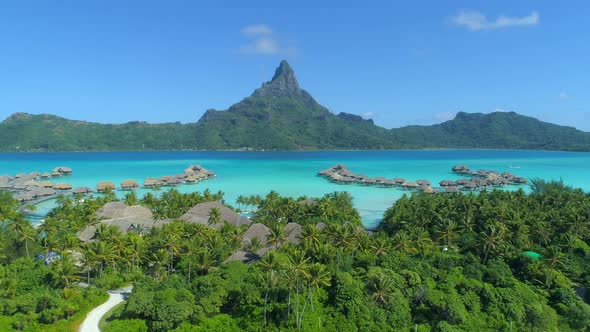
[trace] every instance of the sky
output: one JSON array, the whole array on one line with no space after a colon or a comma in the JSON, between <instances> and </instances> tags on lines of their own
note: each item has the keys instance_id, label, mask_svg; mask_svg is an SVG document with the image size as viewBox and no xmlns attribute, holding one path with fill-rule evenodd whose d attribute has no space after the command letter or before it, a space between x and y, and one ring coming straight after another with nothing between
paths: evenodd
<instances>
[{"instance_id":1,"label":"sky","mask_svg":"<svg viewBox=\"0 0 590 332\"><path fill-rule=\"evenodd\" d=\"M586 1L333 1L151 1L147 0L53 1L0 1L0 119L16 112L48 113L78 120L117 123L139 120L151 122L196 122L208 108L225 109L249 95L265 81L270 80L278 63L285 58L294 69L301 86L332 111L359 114L389 129L411 124L432 124L452 119L457 111L476 112L513 111L547 121L590 131L590 7Z\"/></svg>"}]
</instances>

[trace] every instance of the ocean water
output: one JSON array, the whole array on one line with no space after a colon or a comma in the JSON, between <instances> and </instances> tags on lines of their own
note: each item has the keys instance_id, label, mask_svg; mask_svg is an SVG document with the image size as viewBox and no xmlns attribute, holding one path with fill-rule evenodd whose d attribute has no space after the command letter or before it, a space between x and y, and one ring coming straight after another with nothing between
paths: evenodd
<instances>
[{"instance_id":1,"label":"ocean water","mask_svg":"<svg viewBox=\"0 0 590 332\"><path fill-rule=\"evenodd\" d=\"M75 186L86 186L94 188L99 181L111 181L117 184L126 179L135 179L141 184L145 178L179 174L191 164L199 164L216 173L217 177L194 184L187 184L176 188L182 192L202 191L207 188L213 191L223 190L227 202L232 205L238 195L267 194L271 189L287 196L319 196L336 191L348 191L353 197L355 206L359 211L365 225L370 228L378 224L384 212L397 199L408 192L399 188L386 188L347 184L336 184L316 175L318 171L340 163L345 164L353 173L361 173L371 177L382 176L389 178L400 177L410 180L426 179L437 185L441 180L461 178L451 172L451 166L463 163L473 169L482 168L502 172L507 171L527 178L562 179L566 183L590 191L590 153L531 151L477 150L437 150L433 151L329 151L307 152L213 152L193 151L171 152L99 152L77 153L0 153L0 175L35 171L46 172L58 166L67 166L73 169L73 175L51 180L55 182L66 182ZM48 201L37 206L42 213L52 207L52 202ZM146 189L138 189L138 194L146 193ZM507 190L516 189L520 186L508 186ZM527 190L527 185L521 187Z\"/></svg>"}]
</instances>

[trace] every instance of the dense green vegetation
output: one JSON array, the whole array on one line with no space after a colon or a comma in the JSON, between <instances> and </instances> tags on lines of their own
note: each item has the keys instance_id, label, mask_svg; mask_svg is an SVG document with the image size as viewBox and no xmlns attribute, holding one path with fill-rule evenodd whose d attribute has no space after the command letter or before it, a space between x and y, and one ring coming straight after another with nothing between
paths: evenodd
<instances>
[{"instance_id":1,"label":"dense green vegetation","mask_svg":"<svg viewBox=\"0 0 590 332\"><path fill-rule=\"evenodd\" d=\"M174 221L159 228L122 234L114 227L100 227L95 242L80 243L73 234L91 222L96 208L115 198L112 194L80 203L63 197L40 230L15 233L13 224L22 218L15 211L15 202L4 196L0 205L3 223L4 255L0 276L2 323L14 330L26 321L25 329L50 329L52 325L42 325L68 315L68 308L84 307L80 302L70 301L71 292L97 298L101 289L133 283L135 289L125 304L113 311L106 324L105 331L445 331L590 331L590 310L586 288L590 282L590 195L557 182L534 179L531 186L533 193L493 191L469 194L415 194L401 198L386 213L379 229L370 235L360 226L358 213L353 209L349 194L335 193L311 200L291 199L272 192L264 197L240 197L237 208L255 211L255 221L269 226L268 244L272 248L252 263L224 262L235 250L245 250L254 254L265 244L243 243L244 227L235 227L225 223L218 231L205 225ZM172 206L161 214L173 219L196 203L212 199L222 199L223 193L203 193L181 194L174 190L139 200L129 193L124 201L149 205L153 212L162 206ZM45 265L26 257L49 249L64 254L64 260ZM303 225L300 241L289 243L283 227L289 221ZM51 310L45 310L43 296L48 293L54 294ZM69 252L81 252L80 264L71 264ZM75 285L76 280L85 280L91 286L83 290ZM11 293L6 291L11 282L22 286ZM315 227L318 222L327 223L325 228ZM25 319L19 315L35 311Z\"/></svg>"},{"instance_id":2,"label":"dense green vegetation","mask_svg":"<svg viewBox=\"0 0 590 332\"><path fill-rule=\"evenodd\" d=\"M75 331L87 312L107 299L107 293L97 288L83 289L72 284L79 279L77 273L79 269L73 262L69 253L70 248L64 245L65 250L61 250L63 259L46 266L42 260L33 260L33 253L49 252L45 241L41 240L39 234L22 215L16 212L17 203L8 192L0 192L0 331L18 330L33 331Z\"/></svg>"},{"instance_id":3,"label":"dense green vegetation","mask_svg":"<svg viewBox=\"0 0 590 332\"><path fill-rule=\"evenodd\" d=\"M235 104L225 111L208 110L197 123L182 124L178 123L150 124L143 122L132 122L124 124L102 124L69 120L48 114L36 115L15 113L0 124L0 151L94 151L117 150L248 149L267 150L368 149L476 148L511 149L564 150L590 151L590 134L572 128L547 123L511 112L498 112L490 114L468 113L459 112L454 120L431 126L409 126L390 130L375 126L371 120L364 120L358 116L344 113L336 115L318 103L304 90L300 88L291 67L283 60L271 81L264 84L250 96Z\"/></svg>"}]
</instances>

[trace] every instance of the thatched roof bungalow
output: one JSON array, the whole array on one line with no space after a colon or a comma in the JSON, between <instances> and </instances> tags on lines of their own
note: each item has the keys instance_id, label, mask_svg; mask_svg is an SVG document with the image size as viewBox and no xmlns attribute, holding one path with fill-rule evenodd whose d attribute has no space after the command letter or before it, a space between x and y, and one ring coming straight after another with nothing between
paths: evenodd
<instances>
[{"instance_id":1,"label":"thatched roof bungalow","mask_svg":"<svg viewBox=\"0 0 590 332\"><path fill-rule=\"evenodd\" d=\"M267 242L267 238L270 232L267 226L260 223L255 223L250 226L246 232L242 235L243 239L243 243L247 246L254 238L258 238L262 244L266 246Z\"/></svg>"},{"instance_id":2,"label":"thatched roof bungalow","mask_svg":"<svg viewBox=\"0 0 590 332\"><path fill-rule=\"evenodd\" d=\"M291 242L292 243L297 243L300 241L302 232L302 226L297 223L287 223L285 226L285 230L287 234L287 241Z\"/></svg>"},{"instance_id":3,"label":"thatched roof bungalow","mask_svg":"<svg viewBox=\"0 0 590 332\"><path fill-rule=\"evenodd\" d=\"M156 178L148 178L144 180L143 185L144 187L148 188L160 185L160 180Z\"/></svg>"},{"instance_id":4,"label":"thatched roof bungalow","mask_svg":"<svg viewBox=\"0 0 590 332\"><path fill-rule=\"evenodd\" d=\"M97 184L96 188L98 192L104 192L108 190L115 190L116 188L115 184L112 182L104 181L106 182L101 182Z\"/></svg>"},{"instance_id":5,"label":"thatched roof bungalow","mask_svg":"<svg viewBox=\"0 0 590 332\"><path fill-rule=\"evenodd\" d=\"M218 202L207 202L203 203L200 203L196 205L178 219L188 222L209 225L209 218L211 209L216 208L220 210L221 221L226 221L235 226L250 225L251 223L250 219L243 217L226 206ZM219 224L214 227L219 228L223 225Z\"/></svg>"},{"instance_id":6,"label":"thatched roof bungalow","mask_svg":"<svg viewBox=\"0 0 590 332\"><path fill-rule=\"evenodd\" d=\"M53 173L57 173L65 175L67 174L71 174L72 173L72 169L68 167L60 166L62 167L57 167L53 169Z\"/></svg>"},{"instance_id":7,"label":"thatched roof bungalow","mask_svg":"<svg viewBox=\"0 0 590 332\"><path fill-rule=\"evenodd\" d=\"M72 190L73 195L74 194L88 194L93 192L91 188L87 187L78 187Z\"/></svg>"},{"instance_id":8,"label":"thatched roof bungalow","mask_svg":"<svg viewBox=\"0 0 590 332\"><path fill-rule=\"evenodd\" d=\"M139 185L136 180L130 179L129 179L121 182L121 189L126 190L131 190L135 189L139 187Z\"/></svg>"},{"instance_id":9,"label":"thatched roof bungalow","mask_svg":"<svg viewBox=\"0 0 590 332\"><path fill-rule=\"evenodd\" d=\"M445 193L458 193L460 192L458 188L454 186L450 186L445 189Z\"/></svg>"},{"instance_id":10,"label":"thatched roof bungalow","mask_svg":"<svg viewBox=\"0 0 590 332\"><path fill-rule=\"evenodd\" d=\"M59 190L70 190L72 189L72 185L67 183L58 183L53 186L54 189Z\"/></svg>"},{"instance_id":11,"label":"thatched roof bungalow","mask_svg":"<svg viewBox=\"0 0 590 332\"><path fill-rule=\"evenodd\" d=\"M415 182L411 181L406 181L400 185L404 188L418 188L419 186L419 184Z\"/></svg>"}]
</instances>

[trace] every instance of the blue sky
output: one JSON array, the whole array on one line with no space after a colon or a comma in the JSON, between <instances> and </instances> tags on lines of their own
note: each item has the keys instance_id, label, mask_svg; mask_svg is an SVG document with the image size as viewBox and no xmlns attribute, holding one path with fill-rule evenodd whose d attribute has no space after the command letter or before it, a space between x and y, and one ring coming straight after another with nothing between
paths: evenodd
<instances>
[{"instance_id":1,"label":"blue sky","mask_svg":"<svg viewBox=\"0 0 590 332\"><path fill-rule=\"evenodd\" d=\"M118 123L136 120L155 122L195 122L207 108L225 109L249 94L264 81L269 80L281 59L287 59L293 67L302 86L331 111L361 114L388 128L412 124L431 124L452 118L457 111L490 113L497 110L514 111L590 131L590 8L586 1L336 1L121 1L23 1L0 2L0 119L15 112L50 113L74 119Z\"/></svg>"}]
</instances>

